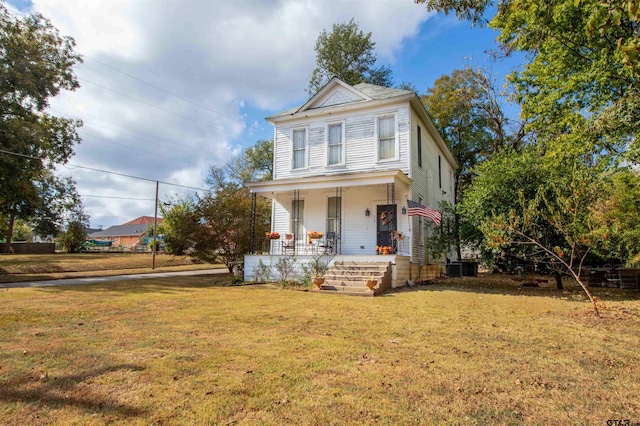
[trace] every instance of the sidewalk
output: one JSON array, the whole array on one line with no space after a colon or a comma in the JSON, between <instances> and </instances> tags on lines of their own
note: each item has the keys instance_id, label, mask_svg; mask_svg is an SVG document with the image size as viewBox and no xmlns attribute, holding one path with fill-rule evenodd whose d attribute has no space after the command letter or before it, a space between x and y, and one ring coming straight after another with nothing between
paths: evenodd
<instances>
[{"instance_id":1,"label":"sidewalk","mask_svg":"<svg viewBox=\"0 0 640 426\"><path fill-rule=\"evenodd\" d=\"M78 285L83 284L93 284L116 281L163 278L186 276L208 275L223 274L228 274L227 268L220 268L218 269L209 269L188 271L149 273L145 274L119 275L99 277L89 277L66 279L39 281L34 281L10 283L4 283L0 284L0 289L9 288L47 287L52 286Z\"/></svg>"}]
</instances>

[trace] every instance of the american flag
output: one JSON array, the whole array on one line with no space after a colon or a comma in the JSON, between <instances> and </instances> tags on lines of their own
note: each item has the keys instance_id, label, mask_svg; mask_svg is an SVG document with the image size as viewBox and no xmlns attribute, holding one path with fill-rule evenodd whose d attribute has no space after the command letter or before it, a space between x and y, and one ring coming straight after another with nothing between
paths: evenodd
<instances>
[{"instance_id":1,"label":"american flag","mask_svg":"<svg viewBox=\"0 0 640 426\"><path fill-rule=\"evenodd\" d=\"M412 200L407 200L408 204L408 216L421 216L430 218L437 227L441 222L442 216L440 212L432 209Z\"/></svg>"}]
</instances>

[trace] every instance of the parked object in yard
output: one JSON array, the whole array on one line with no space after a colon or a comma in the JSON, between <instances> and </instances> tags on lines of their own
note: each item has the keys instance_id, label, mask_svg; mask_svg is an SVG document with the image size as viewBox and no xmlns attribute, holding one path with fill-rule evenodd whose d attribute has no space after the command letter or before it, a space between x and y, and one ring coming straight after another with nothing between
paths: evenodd
<instances>
[{"instance_id":1,"label":"parked object in yard","mask_svg":"<svg viewBox=\"0 0 640 426\"><path fill-rule=\"evenodd\" d=\"M617 269L620 281L620 289L640 289L640 268L619 268Z\"/></svg>"}]
</instances>

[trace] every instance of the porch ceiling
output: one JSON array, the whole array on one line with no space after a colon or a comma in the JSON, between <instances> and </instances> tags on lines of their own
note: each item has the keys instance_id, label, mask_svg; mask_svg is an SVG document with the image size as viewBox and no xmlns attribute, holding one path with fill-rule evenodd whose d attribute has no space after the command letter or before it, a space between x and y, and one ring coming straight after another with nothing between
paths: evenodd
<instances>
[{"instance_id":1,"label":"porch ceiling","mask_svg":"<svg viewBox=\"0 0 640 426\"><path fill-rule=\"evenodd\" d=\"M299 178L280 179L271 181L255 182L251 182L244 184L249 188L252 193L257 193L268 197L268 193L278 193L296 190L321 189L327 189L339 187L352 187L393 183L409 190L412 180L400 170L392 170L390 171L380 171L356 173L349 173L314 176Z\"/></svg>"}]
</instances>

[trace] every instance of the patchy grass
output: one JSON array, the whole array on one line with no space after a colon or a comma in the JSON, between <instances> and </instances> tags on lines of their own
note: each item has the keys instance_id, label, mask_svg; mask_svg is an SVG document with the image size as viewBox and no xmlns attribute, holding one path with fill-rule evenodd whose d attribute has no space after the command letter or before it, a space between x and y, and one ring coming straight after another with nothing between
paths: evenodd
<instances>
[{"instance_id":1,"label":"patchy grass","mask_svg":"<svg viewBox=\"0 0 640 426\"><path fill-rule=\"evenodd\" d=\"M106 276L111 275L174 271L201 269L209 269L213 267L225 267L221 265L201 264L194 263L188 256L174 256L163 254L156 255L156 269L152 270L152 254L112 253L93 253L91 254L57 254L35 255L0 255L0 283L69 278L77 278L89 276Z\"/></svg>"},{"instance_id":2,"label":"patchy grass","mask_svg":"<svg viewBox=\"0 0 640 426\"><path fill-rule=\"evenodd\" d=\"M640 304L636 293L604 288L600 297L606 306L601 319L594 318L586 298L577 292L551 293L547 288L519 288L517 284L486 279L455 279L375 298L348 297L277 289L273 286L224 287L220 277L207 276L117 283L98 285L0 291L0 423L7 424L325 424L605 424L610 418L640 422L640 354L638 347Z\"/></svg>"}]
</instances>

